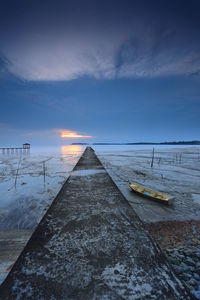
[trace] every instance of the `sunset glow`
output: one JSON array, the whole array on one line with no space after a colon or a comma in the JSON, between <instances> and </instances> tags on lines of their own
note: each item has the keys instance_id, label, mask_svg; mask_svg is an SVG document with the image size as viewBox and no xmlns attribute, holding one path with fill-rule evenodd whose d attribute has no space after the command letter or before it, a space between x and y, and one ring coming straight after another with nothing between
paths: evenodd
<instances>
[{"instance_id":1,"label":"sunset glow","mask_svg":"<svg viewBox=\"0 0 200 300\"><path fill-rule=\"evenodd\" d=\"M61 132L61 138L70 138L68 139L73 138L92 138L92 136L86 135L82 135L74 131L66 130L65 130Z\"/></svg>"},{"instance_id":2,"label":"sunset glow","mask_svg":"<svg viewBox=\"0 0 200 300\"><path fill-rule=\"evenodd\" d=\"M61 147L61 152L63 155L70 154L74 154L72 155L76 154L75 155L81 152L82 152L83 148L81 145L65 145Z\"/></svg>"}]
</instances>

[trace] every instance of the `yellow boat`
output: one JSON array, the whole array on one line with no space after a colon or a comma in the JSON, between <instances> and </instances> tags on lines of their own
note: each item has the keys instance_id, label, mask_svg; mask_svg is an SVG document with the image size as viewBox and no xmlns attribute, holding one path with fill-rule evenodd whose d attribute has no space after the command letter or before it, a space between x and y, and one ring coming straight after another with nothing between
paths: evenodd
<instances>
[{"instance_id":1,"label":"yellow boat","mask_svg":"<svg viewBox=\"0 0 200 300\"><path fill-rule=\"evenodd\" d=\"M149 198L149 199L160 202L166 204L170 204L173 198L168 194L163 193L146 187L137 183L130 181L129 182L130 188L136 193L143 197Z\"/></svg>"}]
</instances>

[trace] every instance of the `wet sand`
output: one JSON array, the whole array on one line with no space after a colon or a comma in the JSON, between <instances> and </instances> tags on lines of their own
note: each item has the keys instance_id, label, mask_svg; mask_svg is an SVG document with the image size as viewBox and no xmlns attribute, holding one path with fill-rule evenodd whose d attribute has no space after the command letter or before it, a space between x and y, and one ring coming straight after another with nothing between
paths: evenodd
<instances>
[{"instance_id":1,"label":"wet sand","mask_svg":"<svg viewBox=\"0 0 200 300\"><path fill-rule=\"evenodd\" d=\"M149 231L152 236L158 243L163 251L166 255L169 260L175 271L182 280L188 287L192 292L197 299L200 299L200 221L169 221L167 222L161 222L146 224L146 227Z\"/></svg>"},{"instance_id":2,"label":"wet sand","mask_svg":"<svg viewBox=\"0 0 200 300\"><path fill-rule=\"evenodd\" d=\"M155 148L155 155L153 168L151 168L152 150L123 151L123 152L118 151L112 152L107 151L98 153L100 159L111 176L139 216L143 222L152 223L166 221L173 221L200 220L200 165L199 152L198 148L166 149L163 150ZM151 188L170 194L174 199L173 204L167 207L153 201L150 201L133 193L130 188L128 182L132 180Z\"/></svg>"},{"instance_id":3,"label":"wet sand","mask_svg":"<svg viewBox=\"0 0 200 300\"><path fill-rule=\"evenodd\" d=\"M23 249L25 246L31 235L33 231L34 230L0 230L0 281L4 281L3 280L7 275Z\"/></svg>"}]
</instances>

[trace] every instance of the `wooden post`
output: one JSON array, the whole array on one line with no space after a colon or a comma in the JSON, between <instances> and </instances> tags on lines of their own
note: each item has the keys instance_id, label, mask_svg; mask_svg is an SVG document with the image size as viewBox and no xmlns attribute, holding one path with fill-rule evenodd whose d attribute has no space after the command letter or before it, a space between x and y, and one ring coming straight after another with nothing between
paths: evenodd
<instances>
[{"instance_id":1,"label":"wooden post","mask_svg":"<svg viewBox=\"0 0 200 300\"><path fill-rule=\"evenodd\" d=\"M21 161L21 156L20 156L18 164L18 166L15 179L15 186L14 184L15 188L16 190L17 179L19 171L19 169Z\"/></svg>"},{"instance_id":2,"label":"wooden post","mask_svg":"<svg viewBox=\"0 0 200 300\"><path fill-rule=\"evenodd\" d=\"M43 161L43 170L44 182L44 186L46 181L45 175L46 176L45 163L45 161Z\"/></svg>"},{"instance_id":3,"label":"wooden post","mask_svg":"<svg viewBox=\"0 0 200 300\"><path fill-rule=\"evenodd\" d=\"M154 146L153 148L152 155L151 168L153 167L154 161Z\"/></svg>"}]
</instances>

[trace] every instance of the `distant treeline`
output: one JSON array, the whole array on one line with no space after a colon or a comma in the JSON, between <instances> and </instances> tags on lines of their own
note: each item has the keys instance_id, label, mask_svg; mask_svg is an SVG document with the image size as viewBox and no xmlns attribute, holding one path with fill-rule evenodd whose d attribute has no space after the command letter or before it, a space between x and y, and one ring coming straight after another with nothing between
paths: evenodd
<instances>
[{"instance_id":1,"label":"distant treeline","mask_svg":"<svg viewBox=\"0 0 200 300\"><path fill-rule=\"evenodd\" d=\"M72 143L72 145L200 145L200 141L175 141L171 142L154 142L156 143L150 142L144 142L128 143Z\"/></svg>"}]
</instances>

